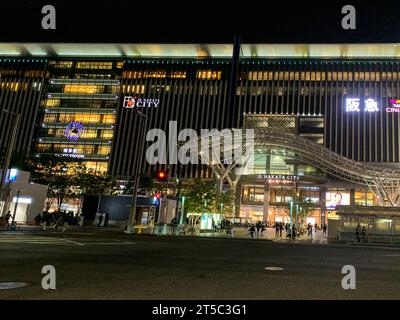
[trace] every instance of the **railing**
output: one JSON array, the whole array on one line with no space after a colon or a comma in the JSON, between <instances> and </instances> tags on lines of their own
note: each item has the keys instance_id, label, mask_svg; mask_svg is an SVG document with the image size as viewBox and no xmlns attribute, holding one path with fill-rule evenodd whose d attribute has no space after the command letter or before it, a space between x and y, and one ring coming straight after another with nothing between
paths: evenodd
<instances>
[{"instance_id":1,"label":"railing","mask_svg":"<svg viewBox=\"0 0 400 320\"><path fill-rule=\"evenodd\" d=\"M380 243L387 244L400 245L400 234L381 234L377 233L371 234L367 234L364 236L360 234L357 239L355 232L343 231L339 231L338 236L340 241L341 240L362 244L363 243L376 243L376 244Z\"/></svg>"}]
</instances>

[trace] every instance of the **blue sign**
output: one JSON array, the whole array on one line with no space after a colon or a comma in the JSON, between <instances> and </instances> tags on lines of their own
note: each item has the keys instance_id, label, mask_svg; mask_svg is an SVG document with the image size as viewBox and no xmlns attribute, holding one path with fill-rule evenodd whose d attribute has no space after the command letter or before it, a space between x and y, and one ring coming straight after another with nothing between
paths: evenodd
<instances>
[{"instance_id":1,"label":"blue sign","mask_svg":"<svg viewBox=\"0 0 400 320\"><path fill-rule=\"evenodd\" d=\"M82 134L83 132L84 126L79 122L71 122L67 127L65 131L65 135L68 140L77 141Z\"/></svg>"},{"instance_id":2,"label":"blue sign","mask_svg":"<svg viewBox=\"0 0 400 320\"><path fill-rule=\"evenodd\" d=\"M11 169L9 175L9 181L12 182L16 181L17 173L17 169Z\"/></svg>"}]
</instances>

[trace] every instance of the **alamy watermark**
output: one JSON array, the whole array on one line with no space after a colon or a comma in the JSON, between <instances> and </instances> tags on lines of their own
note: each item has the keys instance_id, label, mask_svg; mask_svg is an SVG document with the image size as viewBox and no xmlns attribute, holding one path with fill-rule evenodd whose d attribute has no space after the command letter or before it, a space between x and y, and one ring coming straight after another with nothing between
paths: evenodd
<instances>
[{"instance_id":1,"label":"alamy watermark","mask_svg":"<svg viewBox=\"0 0 400 320\"><path fill-rule=\"evenodd\" d=\"M168 136L163 129L152 129L147 132L146 141L153 143L146 149L146 159L149 164L181 164L185 165L192 164L202 164L213 165L222 164L226 165L233 164L237 165L236 172L239 174L245 165L250 171L253 167L254 141L254 129L225 129L221 130L215 129L200 129L200 135L194 130L188 128L178 131L177 121L169 121Z\"/></svg>"}]
</instances>

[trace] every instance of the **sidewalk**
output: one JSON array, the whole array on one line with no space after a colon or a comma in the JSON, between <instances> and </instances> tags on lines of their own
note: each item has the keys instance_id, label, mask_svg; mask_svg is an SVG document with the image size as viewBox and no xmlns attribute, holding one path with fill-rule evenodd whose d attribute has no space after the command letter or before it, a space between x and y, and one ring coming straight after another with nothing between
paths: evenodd
<instances>
[{"instance_id":1,"label":"sidewalk","mask_svg":"<svg viewBox=\"0 0 400 320\"><path fill-rule=\"evenodd\" d=\"M305 242L319 244L335 243L339 240L333 239L328 239L323 234L322 230L317 230L319 231L313 233L313 239L306 235L303 235L295 239L286 238L286 233L284 229L281 236L276 236L275 229L273 228L267 228L262 234L258 235L254 234L254 239L262 240L266 240L278 242ZM245 228L235 227L237 228L232 229L234 235L227 235L225 231L222 233L217 232L215 233L201 233L197 236L205 237L228 238L252 239L247 229Z\"/></svg>"}]
</instances>

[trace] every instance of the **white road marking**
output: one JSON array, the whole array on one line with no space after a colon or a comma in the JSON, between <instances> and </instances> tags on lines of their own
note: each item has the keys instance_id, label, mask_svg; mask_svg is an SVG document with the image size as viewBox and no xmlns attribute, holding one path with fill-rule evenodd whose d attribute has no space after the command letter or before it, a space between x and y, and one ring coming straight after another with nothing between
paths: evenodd
<instances>
[{"instance_id":1,"label":"white road marking","mask_svg":"<svg viewBox=\"0 0 400 320\"><path fill-rule=\"evenodd\" d=\"M280 271L284 270L284 268L278 267L265 267L265 270L270 271Z\"/></svg>"},{"instance_id":2,"label":"white road marking","mask_svg":"<svg viewBox=\"0 0 400 320\"><path fill-rule=\"evenodd\" d=\"M27 236L27 237L19 235L15 236L0 236L0 243L23 244L44 244L53 245L51 244L58 245L76 245L80 246L91 245L136 245L136 243L129 241L117 239L113 239L114 242L79 242L71 239L76 239L74 238L68 238L46 237L37 237Z\"/></svg>"},{"instance_id":3,"label":"white road marking","mask_svg":"<svg viewBox=\"0 0 400 320\"><path fill-rule=\"evenodd\" d=\"M83 243L86 245L133 245L137 243L124 242L120 243L122 242L108 242L102 243L92 242L90 243Z\"/></svg>"},{"instance_id":4,"label":"white road marking","mask_svg":"<svg viewBox=\"0 0 400 320\"><path fill-rule=\"evenodd\" d=\"M81 246L85 246L83 245L85 244L81 243L71 240L62 238L62 240L75 244Z\"/></svg>"}]
</instances>

